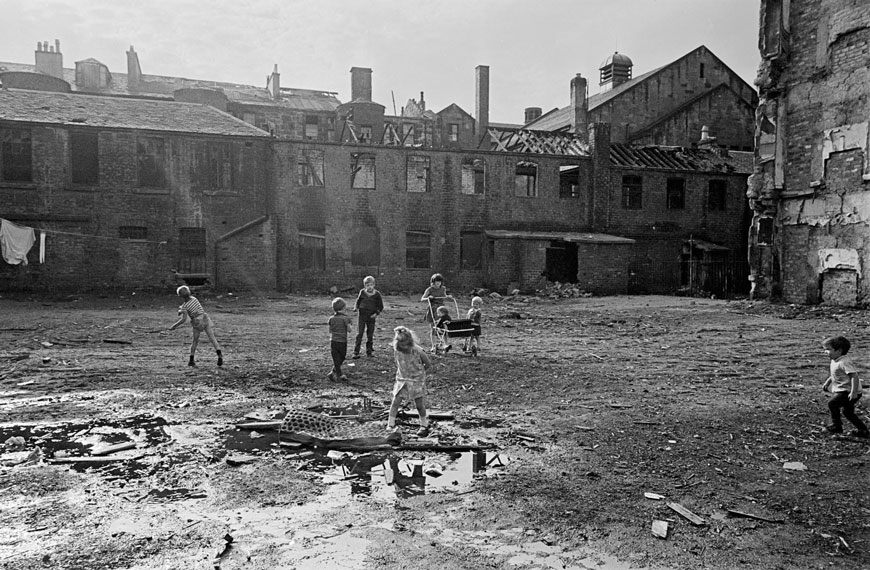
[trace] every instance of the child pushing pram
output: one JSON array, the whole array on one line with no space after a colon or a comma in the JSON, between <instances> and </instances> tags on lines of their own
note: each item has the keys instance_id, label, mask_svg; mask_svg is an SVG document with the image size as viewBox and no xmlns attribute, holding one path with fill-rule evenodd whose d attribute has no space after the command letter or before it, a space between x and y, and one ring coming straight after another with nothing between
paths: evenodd
<instances>
[{"instance_id":1,"label":"child pushing pram","mask_svg":"<svg viewBox=\"0 0 870 570\"><path fill-rule=\"evenodd\" d=\"M451 339L460 338L465 339L463 346L463 352L470 352L473 356L477 356L478 350L478 338L482 332L479 322L480 312L478 308L475 315L477 322L471 318L460 319L451 317L447 304L442 304L436 308L431 305L432 301L430 300L430 310L435 317L434 325L432 329L433 337L433 349L436 354L446 354L452 348ZM453 301L454 314L459 315L458 303L454 297L444 297L440 301ZM469 311L469 317L472 317L472 313L475 309L473 304L472 310Z\"/></svg>"}]
</instances>

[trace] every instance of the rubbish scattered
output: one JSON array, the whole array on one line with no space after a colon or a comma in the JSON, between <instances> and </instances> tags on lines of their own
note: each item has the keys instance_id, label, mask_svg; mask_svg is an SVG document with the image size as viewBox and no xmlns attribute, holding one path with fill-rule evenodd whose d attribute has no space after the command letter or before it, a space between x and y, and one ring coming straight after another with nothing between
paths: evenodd
<instances>
[{"instance_id":1,"label":"rubbish scattered","mask_svg":"<svg viewBox=\"0 0 870 570\"><path fill-rule=\"evenodd\" d=\"M245 455L237 454L237 455L226 456L226 463L231 466L238 466L252 463L258 460L258 457L251 455Z\"/></svg>"},{"instance_id":2,"label":"rubbish scattered","mask_svg":"<svg viewBox=\"0 0 870 570\"><path fill-rule=\"evenodd\" d=\"M423 472L427 475L433 477L439 477L443 474L444 470L443 466L436 464L431 464L424 466Z\"/></svg>"},{"instance_id":3,"label":"rubbish scattered","mask_svg":"<svg viewBox=\"0 0 870 570\"><path fill-rule=\"evenodd\" d=\"M651 530L652 534L657 537L663 539L667 539L668 535L669 528L669 524L667 521L659 520L654 520L652 523Z\"/></svg>"},{"instance_id":4,"label":"rubbish scattered","mask_svg":"<svg viewBox=\"0 0 870 570\"><path fill-rule=\"evenodd\" d=\"M249 435L250 439L258 439L264 437L264 435L256 431L251 431Z\"/></svg>"},{"instance_id":5,"label":"rubbish scattered","mask_svg":"<svg viewBox=\"0 0 870 570\"><path fill-rule=\"evenodd\" d=\"M644 494L645 498L653 500L661 500L665 498L664 496L656 493L649 492L645 492Z\"/></svg>"},{"instance_id":6,"label":"rubbish scattered","mask_svg":"<svg viewBox=\"0 0 870 570\"><path fill-rule=\"evenodd\" d=\"M801 462L786 462L783 464L783 468L788 471L806 471L808 467Z\"/></svg>"},{"instance_id":7,"label":"rubbish scattered","mask_svg":"<svg viewBox=\"0 0 870 570\"><path fill-rule=\"evenodd\" d=\"M681 505L677 503L673 502L668 502L667 506L696 526L702 526L706 524L705 520L690 511Z\"/></svg>"},{"instance_id":8,"label":"rubbish scattered","mask_svg":"<svg viewBox=\"0 0 870 570\"><path fill-rule=\"evenodd\" d=\"M731 509L726 509L727 513L733 516L748 518L766 522L775 523L784 523L784 520L776 519L771 519L753 514Z\"/></svg>"},{"instance_id":9,"label":"rubbish scattered","mask_svg":"<svg viewBox=\"0 0 870 570\"><path fill-rule=\"evenodd\" d=\"M18 449L22 448L27 444L24 438L20 436L13 436L8 438L5 442L6 447L13 449Z\"/></svg>"},{"instance_id":10,"label":"rubbish scattered","mask_svg":"<svg viewBox=\"0 0 870 570\"><path fill-rule=\"evenodd\" d=\"M328 458L335 460L340 460L350 455L346 452L334 450L331 450L326 454Z\"/></svg>"}]
</instances>

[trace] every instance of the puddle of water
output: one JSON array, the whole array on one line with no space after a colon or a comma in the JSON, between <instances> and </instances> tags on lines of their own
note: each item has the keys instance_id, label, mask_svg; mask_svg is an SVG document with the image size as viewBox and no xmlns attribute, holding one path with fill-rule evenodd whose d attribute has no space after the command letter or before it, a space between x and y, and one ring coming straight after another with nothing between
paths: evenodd
<instances>
[{"instance_id":1,"label":"puddle of water","mask_svg":"<svg viewBox=\"0 0 870 570\"><path fill-rule=\"evenodd\" d=\"M158 416L144 415L115 420L101 419L86 423L73 423L42 426L8 426L0 427L0 443L5 442L9 437L18 436L25 439L25 449L41 448L46 459L89 457L94 450L116 444L131 442L148 446L154 446L168 441L169 437L163 429L167 424L166 420ZM140 453L133 449L129 449L107 456L108 462L104 464L89 463L85 460L67 464L73 469L80 472L88 470L103 476L119 477L128 479L137 478L147 474L150 468L142 463L131 459Z\"/></svg>"}]
</instances>

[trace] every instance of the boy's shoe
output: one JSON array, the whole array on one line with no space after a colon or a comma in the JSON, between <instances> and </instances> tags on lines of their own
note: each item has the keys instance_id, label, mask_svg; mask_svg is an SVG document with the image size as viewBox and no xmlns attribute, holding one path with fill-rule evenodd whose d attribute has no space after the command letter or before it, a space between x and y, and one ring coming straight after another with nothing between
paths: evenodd
<instances>
[{"instance_id":1,"label":"boy's shoe","mask_svg":"<svg viewBox=\"0 0 870 570\"><path fill-rule=\"evenodd\" d=\"M864 438L865 439L870 438L870 431L864 430L853 430L848 434L852 437L860 438Z\"/></svg>"},{"instance_id":2,"label":"boy's shoe","mask_svg":"<svg viewBox=\"0 0 870 570\"><path fill-rule=\"evenodd\" d=\"M223 358L221 354L218 354L217 366L220 367L223 365Z\"/></svg>"},{"instance_id":3,"label":"boy's shoe","mask_svg":"<svg viewBox=\"0 0 870 570\"><path fill-rule=\"evenodd\" d=\"M197 366L193 357L191 357L188 362L188 366L195 367Z\"/></svg>"},{"instance_id":4,"label":"boy's shoe","mask_svg":"<svg viewBox=\"0 0 870 570\"><path fill-rule=\"evenodd\" d=\"M426 437L430 435L430 431L429 427L421 427L415 434L419 437Z\"/></svg>"},{"instance_id":5,"label":"boy's shoe","mask_svg":"<svg viewBox=\"0 0 870 570\"><path fill-rule=\"evenodd\" d=\"M336 375L332 372L331 372L327 375L327 379L331 381L336 381L337 379Z\"/></svg>"},{"instance_id":6,"label":"boy's shoe","mask_svg":"<svg viewBox=\"0 0 870 570\"><path fill-rule=\"evenodd\" d=\"M358 353L354 353L352 356L352 359L360 359L361 357L362 356Z\"/></svg>"},{"instance_id":7,"label":"boy's shoe","mask_svg":"<svg viewBox=\"0 0 870 570\"><path fill-rule=\"evenodd\" d=\"M834 425L830 425L826 426L826 428L828 432L837 434L843 432L843 430L842 426Z\"/></svg>"}]
</instances>

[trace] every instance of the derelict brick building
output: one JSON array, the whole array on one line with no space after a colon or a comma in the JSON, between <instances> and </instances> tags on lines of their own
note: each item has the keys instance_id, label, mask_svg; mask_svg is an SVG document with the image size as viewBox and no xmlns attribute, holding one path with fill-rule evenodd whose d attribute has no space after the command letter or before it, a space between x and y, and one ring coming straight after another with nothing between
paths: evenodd
<instances>
[{"instance_id":1,"label":"derelict brick building","mask_svg":"<svg viewBox=\"0 0 870 570\"><path fill-rule=\"evenodd\" d=\"M753 216L750 249L753 277L761 294L779 295L790 302L853 305L870 300L870 285L866 273L870 257L870 191L870 161L868 157L868 117L870 113L870 71L868 53L870 46L870 4L856 0L765 0L761 2L759 45L762 61L756 83L761 91L756 130L757 141L756 166L748 190Z\"/></svg>"},{"instance_id":2,"label":"derelict brick building","mask_svg":"<svg viewBox=\"0 0 870 570\"><path fill-rule=\"evenodd\" d=\"M569 123L562 129L539 131L489 122L489 68L476 69L476 119L454 104L435 114L413 98L397 117L384 114L384 106L371 101L371 69L351 69L352 100L341 104L333 93L282 87L276 68L264 88L141 74L135 50L129 49L127 74L113 74L97 60L76 61L76 70L63 69L59 46L38 45L35 66L0 63L6 105L0 106L0 200L0 217L47 232L47 263L39 265L32 251L30 266L0 265L3 288L161 287L183 280L193 283L209 282L223 289L288 290L357 286L363 275L374 274L385 289L419 290L434 270L444 273L454 290L473 287L532 289L553 281L575 282L597 294L649 290L672 291L693 281L708 287L712 275L690 269L698 262L740 258L746 167L739 154L710 144L713 137L705 137L697 148L612 146L609 125L588 122L585 78L571 79ZM655 273L668 266L667 279Z\"/></svg>"}]
</instances>

